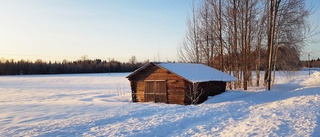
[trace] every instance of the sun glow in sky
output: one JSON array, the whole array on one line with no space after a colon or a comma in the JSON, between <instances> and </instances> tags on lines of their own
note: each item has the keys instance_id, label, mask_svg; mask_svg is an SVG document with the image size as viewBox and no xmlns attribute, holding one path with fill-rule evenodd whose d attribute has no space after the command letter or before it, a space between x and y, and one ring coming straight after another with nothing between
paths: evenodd
<instances>
[{"instance_id":1,"label":"sun glow in sky","mask_svg":"<svg viewBox=\"0 0 320 137\"><path fill-rule=\"evenodd\" d=\"M37 59L62 61L63 59L72 60L76 60L84 55L88 55L88 58L93 59L97 58L105 60L111 58L122 61L128 61L131 56L136 56L139 61L148 60L153 61L155 57L159 54L162 61L167 60L176 60L176 50L185 35L187 15L191 6L191 0L94 0L92 1L84 0L4 0L0 2L0 57L20 59L29 59L33 60Z\"/></svg>"},{"instance_id":2,"label":"sun glow in sky","mask_svg":"<svg viewBox=\"0 0 320 137\"><path fill-rule=\"evenodd\" d=\"M108 58L126 62L132 55L136 56L138 61L143 61L148 59L152 62L160 56L160 61L177 61L177 49L185 35L187 17L190 12L192 0L0 0L0 58L13 59L17 60L24 59L28 59L32 60L41 59L47 61L78 60L82 55L87 55L89 59L97 59L108 60ZM313 23L319 23L320 7L318 0L307 0L307 4L312 3L316 9L315 14L311 16ZM315 49L319 49L318 44L310 44L305 49L310 52ZM320 39L318 35L316 39Z\"/></svg>"}]
</instances>

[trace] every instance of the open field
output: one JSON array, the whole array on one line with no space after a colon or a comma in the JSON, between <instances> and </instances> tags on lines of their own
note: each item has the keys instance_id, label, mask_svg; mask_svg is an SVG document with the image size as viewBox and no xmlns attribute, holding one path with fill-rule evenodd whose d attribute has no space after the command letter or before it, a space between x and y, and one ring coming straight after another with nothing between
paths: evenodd
<instances>
[{"instance_id":1,"label":"open field","mask_svg":"<svg viewBox=\"0 0 320 137\"><path fill-rule=\"evenodd\" d=\"M203 104L186 106L169 104L141 103L131 103L130 82L124 77L130 73L106 74L84 74L62 75L0 76L0 136L138 136L233 136L320 136L320 72L315 72L309 77L307 71L299 71L288 76L283 73L277 73L277 78L271 91L265 91L263 87L257 88L250 88L249 91L232 90L211 98Z\"/></svg>"}]
</instances>

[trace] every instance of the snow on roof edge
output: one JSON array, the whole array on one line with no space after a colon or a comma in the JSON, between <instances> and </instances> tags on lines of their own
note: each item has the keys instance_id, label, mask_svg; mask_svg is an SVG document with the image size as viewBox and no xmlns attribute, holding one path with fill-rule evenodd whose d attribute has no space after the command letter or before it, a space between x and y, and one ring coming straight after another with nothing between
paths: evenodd
<instances>
[{"instance_id":1,"label":"snow on roof edge","mask_svg":"<svg viewBox=\"0 0 320 137\"><path fill-rule=\"evenodd\" d=\"M137 69L127 76L125 77L127 78L132 77L130 76L134 75L140 71L144 69L152 64L155 64L152 62L150 62L146 64Z\"/></svg>"},{"instance_id":2,"label":"snow on roof edge","mask_svg":"<svg viewBox=\"0 0 320 137\"><path fill-rule=\"evenodd\" d=\"M216 81L229 82L234 81L237 79L236 78L232 76L218 70L209 66L203 64L191 63L156 63L155 65L170 71L177 75L182 77L187 80L191 82L201 82ZM200 72L202 73L198 73L198 71Z\"/></svg>"},{"instance_id":3,"label":"snow on roof edge","mask_svg":"<svg viewBox=\"0 0 320 137\"><path fill-rule=\"evenodd\" d=\"M169 63L155 62L151 62L143 66L134 71L125 78L128 78L136 74L142 70L153 64L159 67L167 70L174 74L179 76L185 79L190 82L203 82L216 81L229 82L234 81L237 79L236 78L232 76L218 70L209 66L203 64L191 63ZM200 73L197 72L202 72Z\"/></svg>"}]
</instances>

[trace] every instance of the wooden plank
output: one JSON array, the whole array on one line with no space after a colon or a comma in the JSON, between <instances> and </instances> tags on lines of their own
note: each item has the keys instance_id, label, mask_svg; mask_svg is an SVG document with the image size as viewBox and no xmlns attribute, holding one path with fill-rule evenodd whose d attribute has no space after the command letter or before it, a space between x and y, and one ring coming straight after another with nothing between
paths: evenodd
<instances>
[{"instance_id":1,"label":"wooden plank","mask_svg":"<svg viewBox=\"0 0 320 137\"><path fill-rule=\"evenodd\" d=\"M167 84L169 85L167 86L178 86L185 87L185 83L183 82L171 82Z\"/></svg>"},{"instance_id":2,"label":"wooden plank","mask_svg":"<svg viewBox=\"0 0 320 137\"><path fill-rule=\"evenodd\" d=\"M185 92L179 91L177 92L168 92L168 95L171 96L176 96L180 95L184 96L185 94Z\"/></svg>"},{"instance_id":3,"label":"wooden plank","mask_svg":"<svg viewBox=\"0 0 320 137\"><path fill-rule=\"evenodd\" d=\"M184 95L180 96L181 95L174 95L176 96L169 95L168 98L171 99L179 99L184 100Z\"/></svg>"},{"instance_id":4,"label":"wooden plank","mask_svg":"<svg viewBox=\"0 0 320 137\"><path fill-rule=\"evenodd\" d=\"M184 101L182 100L168 100L168 103L171 104L179 104L184 105Z\"/></svg>"}]
</instances>

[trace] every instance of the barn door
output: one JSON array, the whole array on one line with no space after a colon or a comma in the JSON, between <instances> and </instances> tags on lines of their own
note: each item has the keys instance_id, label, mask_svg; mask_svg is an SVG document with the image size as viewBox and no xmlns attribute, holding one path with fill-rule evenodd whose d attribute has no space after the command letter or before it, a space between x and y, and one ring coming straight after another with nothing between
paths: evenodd
<instances>
[{"instance_id":1,"label":"barn door","mask_svg":"<svg viewBox=\"0 0 320 137\"><path fill-rule=\"evenodd\" d=\"M162 102L167 103L167 92L166 85L166 81L155 81L155 102Z\"/></svg>"},{"instance_id":2,"label":"barn door","mask_svg":"<svg viewBox=\"0 0 320 137\"><path fill-rule=\"evenodd\" d=\"M158 102L162 102L167 103L167 92L166 81L145 81L145 101L147 102L151 101Z\"/></svg>"},{"instance_id":3,"label":"barn door","mask_svg":"<svg viewBox=\"0 0 320 137\"><path fill-rule=\"evenodd\" d=\"M154 101L155 99L155 95L154 88L155 86L154 81L146 81L145 84L145 94L144 99L145 97L145 102Z\"/></svg>"}]
</instances>

